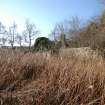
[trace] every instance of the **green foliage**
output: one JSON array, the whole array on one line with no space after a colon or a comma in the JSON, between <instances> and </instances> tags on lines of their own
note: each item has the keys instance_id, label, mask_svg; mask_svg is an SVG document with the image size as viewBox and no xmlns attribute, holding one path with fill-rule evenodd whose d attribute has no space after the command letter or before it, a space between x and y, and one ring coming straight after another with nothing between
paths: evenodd
<instances>
[{"instance_id":1,"label":"green foliage","mask_svg":"<svg viewBox=\"0 0 105 105\"><path fill-rule=\"evenodd\" d=\"M35 42L34 47L34 51L48 51L49 50L51 46L51 42L48 38L44 37L38 37Z\"/></svg>"}]
</instances>

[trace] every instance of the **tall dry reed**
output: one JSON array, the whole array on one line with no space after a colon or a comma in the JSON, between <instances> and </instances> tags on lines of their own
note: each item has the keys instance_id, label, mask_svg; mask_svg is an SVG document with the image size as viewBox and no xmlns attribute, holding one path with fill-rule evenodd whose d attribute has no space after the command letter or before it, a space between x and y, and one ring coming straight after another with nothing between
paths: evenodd
<instances>
[{"instance_id":1,"label":"tall dry reed","mask_svg":"<svg viewBox=\"0 0 105 105\"><path fill-rule=\"evenodd\" d=\"M38 55L33 53L29 53L25 54L21 52L16 52L5 50L1 51L0 52L0 105L104 105L105 103L105 63L103 60L97 59L88 59L68 56L66 57L62 57L62 59L58 57L49 57L49 59L40 54Z\"/></svg>"}]
</instances>

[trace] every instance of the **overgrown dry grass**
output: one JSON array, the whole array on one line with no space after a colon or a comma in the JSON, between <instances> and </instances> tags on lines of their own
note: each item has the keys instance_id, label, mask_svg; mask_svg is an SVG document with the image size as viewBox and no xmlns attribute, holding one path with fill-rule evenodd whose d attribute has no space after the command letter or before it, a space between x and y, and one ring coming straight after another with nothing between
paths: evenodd
<instances>
[{"instance_id":1,"label":"overgrown dry grass","mask_svg":"<svg viewBox=\"0 0 105 105\"><path fill-rule=\"evenodd\" d=\"M105 63L103 60L97 59L82 59L75 57L71 57L67 56L67 57L60 59L62 58L50 57L49 59L40 55L41 56L32 53L28 53L26 54L19 52L6 51L4 50L5 51L0 51L0 105L104 105L105 103Z\"/></svg>"}]
</instances>

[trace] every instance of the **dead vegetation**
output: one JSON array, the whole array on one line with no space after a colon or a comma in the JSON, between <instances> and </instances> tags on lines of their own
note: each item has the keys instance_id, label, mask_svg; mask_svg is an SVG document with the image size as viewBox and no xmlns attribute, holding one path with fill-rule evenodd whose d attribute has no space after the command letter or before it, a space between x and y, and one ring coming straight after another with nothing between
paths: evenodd
<instances>
[{"instance_id":1,"label":"dead vegetation","mask_svg":"<svg viewBox=\"0 0 105 105\"><path fill-rule=\"evenodd\" d=\"M31 53L23 54L25 53L3 50L5 51L0 51L0 101L0 105L104 105L105 103L105 61L98 59L81 59L77 57L73 56L62 57L62 59L54 57L50 57L50 59L45 59L47 58L42 56L44 55L38 55Z\"/></svg>"}]
</instances>

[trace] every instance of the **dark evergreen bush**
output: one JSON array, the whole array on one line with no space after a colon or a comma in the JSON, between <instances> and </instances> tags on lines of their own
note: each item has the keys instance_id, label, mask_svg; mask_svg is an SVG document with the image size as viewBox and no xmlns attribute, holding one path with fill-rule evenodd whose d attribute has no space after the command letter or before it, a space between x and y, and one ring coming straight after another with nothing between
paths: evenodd
<instances>
[{"instance_id":1,"label":"dark evergreen bush","mask_svg":"<svg viewBox=\"0 0 105 105\"><path fill-rule=\"evenodd\" d=\"M35 42L34 47L34 51L48 51L51 47L51 43L52 43L48 38L44 37L38 37Z\"/></svg>"}]
</instances>

